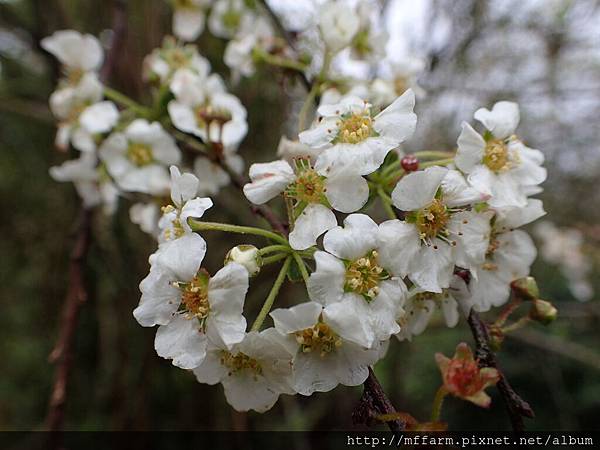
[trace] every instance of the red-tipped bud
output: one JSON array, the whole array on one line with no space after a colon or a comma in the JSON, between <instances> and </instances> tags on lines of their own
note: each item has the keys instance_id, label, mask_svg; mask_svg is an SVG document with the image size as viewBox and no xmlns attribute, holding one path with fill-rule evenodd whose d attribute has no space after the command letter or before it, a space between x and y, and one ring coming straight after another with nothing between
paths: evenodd
<instances>
[{"instance_id":1,"label":"red-tipped bud","mask_svg":"<svg viewBox=\"0 0 600 450\"><path fill-rule=\"evenodd\" d=\"M407 172L413 172L418 170L419 168L419 162L418 158L413 155L405 155L401 160L401 165L403 169Z\"/></svg>"}]
</instances>

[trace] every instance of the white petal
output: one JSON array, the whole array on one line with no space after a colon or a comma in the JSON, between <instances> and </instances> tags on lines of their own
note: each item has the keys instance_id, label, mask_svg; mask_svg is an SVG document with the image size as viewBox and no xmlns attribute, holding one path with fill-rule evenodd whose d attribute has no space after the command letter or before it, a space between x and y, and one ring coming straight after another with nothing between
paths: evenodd
<instances>
[{"instance_id":1,"label":"white petal","mask_svg":"<svg viewBox=\"0 0 600 450\"><path fill-rule=\"evenodd\" d=\"M527 205L523 208L515 207L503 208L497 209L497 218L495 224L495 229L502 231L507 231L514 228L517 228L530 223L545 215L546 212L543 208L543 202L538 199L528 199Z\"/></svg>"},{"instance_id":2,"label":"white petal","mask_svg":"<svg viewBox=\"0 0 600 450\"><path fill-rule=\"evenodd\" d=\"M176 8L173 14L173 32L175 36L185 41L192 41L196 40L204 28L205 20L205 15L203 10L199 8L193 8L179 7L181 8Z\"/></svg>"},{"instance_id":3,"label":"white petal","mask_svg":"<svg viewBox=\"0 0 600 450\"><path fill-rule=\"evenodd\" d=\"M227 401L235 410L242 412L253 410L263 413L269 410L277 401L279 394L269 383L263 376L245 372L228 374L222 381Z\"/></svg>"},{"instance_id":4,"label":"white petal","mask_svg":"<svg viewBox=\"0 0 600 450\"><path fill-rule=\"evenodd\" d=\"M521 230L517 230L510 232L501 234L497 236L500 245L494 254L494 258L502 270L506 271L509 278L508 282L528 275L530 267L537 255L537 250L530 236L525 232Z\"/></svg>"},{"instance_id":5,"label":"white petal","mask_svg":"<svg viewBox=\"0 0 600 450\"><path fill-rule=\"evenodd\" d=\"M97 70L102 62L103 56L102 48L98 40L93 36L88 34L84 35L78 32L71 30L63 30L55 32L52 36L42 39L41 45L44 49L52 54L64 65L70 68L80 69L86 71Z\"/></svg>"},{"instance_id":6,"label":"white petal","mask_svg":"<svg viewBox=\"0 0 600 450\"><path fill-rule=\"evenodd\" d=\"M415 226L399 220L390 220L380 224L378 233L379 241L378 247L380 264L393 274L397 276L406 276L409 271L409 265L420 249L420 243L419 232Z\"/></svg>"},{"instance_id":7,"label":"white petal","mask_svg":"<svg viewBox=\"0 0 600 450\"><path fill-rule=\"evenodd\" d=\"M480 164L485 150L485 141L468 123L464 122L462 124L462 131L458 139L458 149L455 158L455 164L460 170L466 173L470 173L476 165Z\"/></svg>"},{"instance_id":8,"label":"white petal","mask_svg":"<svg viewBox=\"0 0 600 450\"><path fill-rule=\"evenodd\" d=\"M321 121L311 128L300 133L298 136L300 142L312 148L321 148L330 143L336 136L338 132L337 118L331 117L322 119Z\"/></svg>"},{"instance_id":9,"label":"white petal","mask_svg":"<svg viewBox=\"0 0 600 450\"><path fill-rule=\"evenodd\" d=\"M303 250L315 245L318 237L325 232L337 226L337 220L334 213L328 208L321 204L309 204L304 209L295 222L293 231L289 235L289 242L291 247L296 250Z\"/></svg>"},{"instance_id":10,"label":"white petal","mask_svg":"<svg viewBox=\"0 0 600 450\"><path fill-rule=\"evenodd\" d=\"M478 109L474 114L474 118L479 121L498 139L503 139L513 134L520 120L519 108L517 104L512 102L502 101L496 103L490 111L485 108Z\"/></svg>"},{"instance_id":11,"label":"white petal","mask_svg":"<svg viewBox=\"0 0 600 450\"><path fill-rule=\"evenodd\" d=\"M202 217L206 210L212 207L214 202L209 198L196 198L186 202L182 209L180 216L180 219L183 225L186 230L191 232L188 222L188 218L198 219Z\"/></svg>"},{"instance_id":12,"label":"white petal","mask_svg":"<svg viewBox=\"0 0 600 450\"><path fill-rule=\"evenodd\" d=\"M311 299L325 306L331 303L341 301L344 293L344 285L346 269L342 261L327 252L317 251L314 255L316 266L316 270L311 273L307 287L308 292Z\"/></svg>"},{"instance_id":13,"label":"white petal","mask_svg":"<svg viewBox=\"0 0 600 450\"><path fill-rule=\"evenodd\" d=\"M228 368L221 364L221 349L217 348L211 348L209 344L209 347L205 357L201 364L194 369L193 372L198 382L213 385L219 383L224 378L225 378L229 370Z\"/></svg>"},{"instance_id":14,"label":"white petal","mask_svg":"<svg viewBox=\"0 0 600 450\"><path fill-rule=\"evenodd\" d=\"M158 328L155 339L155 349L158 355L167 359L172 359L173 365L185 369L193 369L199 365L205 357L207 342L206 337L198 328L198 321L194 319L188 319L181 315L176 315L171 322L166 325L162 325Z\"/></svg>"},{"instance_id":15,"label":"white petal","mask_svg":"<svg viewBox=\"0 0 600 450\"><path fill-rule=\"evenodd\" d=\"M345 213L350 213L358 210L366 204L369 194L369 187L367 182L362 176L355 176L335 175L326 179L325 186L327 199L335 210Z\"/></svg>"},{"instance_id":16,"label":"white petal","mask_svg":"<svg viewBox=\"0 0 600 450\"><path fill-rule=\"evenodd\" d=\"M456 170L448 170L447 174L442 181L441 185L444 203L448 206L452 207L461 206L488 200L488 196L469 186L461 173Z\"/></svg>"},{"instance_id":17,"label":"white petal","mask_svg":"<svg viewBox=\"0 0 600 450\"><path fill-rule=\"evenodd\" d=\"M490 220L494 213L490 212L477 213L473 211L463 211L452 215L451 219L448 225L448 229L452 233L451 238L455 240L457 244L454 250L455 254L454 258L457 265L463 268L470 268L475 265L484 263L486 253L488 249L491 231Z\"/></svg>"},{"instance_id":18,"label":"white petal","mask_svg":"<svg viewBox=\"0 0 600 450\"><path fill-rule=\"evenodd\" d=\"M107 101L102 101L86 108L79 117L79 123L87 131L92 134L108 132L117 122L119 117L119 113L114 103Z\"/></svg>"},{"instance_id":19,"label":"white petal","mask_svg":"<svg viewBox=\"0 0 600 450\"><path fill-rule=\"evenodd\" d=\"M376 338L375 333L370 323L369 310L365 300L361 296L354 294L347 294L343 301L329 304L323 311L323 320L330 326L334 332L344 339L366 348L370 348L373 344Z\"/></svg>"},{"instance_id":20,"label":"white petal","mask_svg":"<svg viewBox=\"0 0 600 450\"><path fill-rule=\"evenodd\" d=\"M392 192L392 199L395 206L403 211L412 211L420 209L428 205L434 198L436 193L448 171L448 169L438 166L434 166L421 171L413 172L407 175L400 180Z\"/></svg>"},{"instance_id":21,"label":"white petal","mask_svg":"<svg viewBox=\"0 0 600 450\"><path fill-rule=\"evenodd\" d=\"M454 298L447 294L442 300L441 306L445 321L447 326L452 328L452 327L456 326L459 320L458 304Z\"/></svg>"},{"instance_id":22,"label":"white petal","mask_svg":"<svg viewBox=\"0 0 600 450\"><path fill-rule=\"evenodd\" d=\"M244 194L253 204L262 204L270 200L283 192L288 185L295 179L295 175L291 166L285 161L276 161L268 163L258 163L250 165L249 174L251 182L244 186Z\"/></svg>"},{"instance_id":23,"label":"white petal","mask_svg":"<svg viewBox=\"0 0 600 450\"><path fill-rule=\"evenodd\" d=\"M378 226L370 217L364 214L350 214L344 221L344 227L338 226L328 231L324 238L323 243L325 250L340 258L350 260L354 260L365 256L368 252L377 248L378 242L377 238L378 232Z\"/></svg>"},{"instance_id":24,"label":"white petal","mask_svg":"<svg viewBox=\"0 0 600 450\"><path fill-rule=\"evenodd\" d=\"M432 246L427 246L423 245L411 264L411 271L408 278L425 291L440 293L443 288L448 288L452 276L454 265L452 258L451 246L435 238Z\"/></svg>"},{"instance_id":25,"label":"white petal","mask_svg":"<svg viewBox=\"0 0 600 450\"><path fill-rule=\"evenodd\" d=\"M336 370L338 364L335 355L331 353L322 357L317 353L310 352L306 353L299 352L294 361L294 388L300 395L311 395L315 392L328 392L335 388L339 383Z\"/></svg>"},{"instance_id":26,"label":"white petal","mask_svg":"<svg viewBox=\"0 0 600 450\"><path fill-rule=\"evenodd\" d=\"M194 233L190 233L171 241L166 242L161 244L152 263L171 271L175 276L178 281L190 281L196 274L199 269L206 252L206 243L202 237Z\"/></svg>"},{"instance_id":27,"label":"white petal","mask_svg":"<svg viewBox=\"0 0 600 450\"><path fill-rule=\"evenodd\" d=\"M206 131L199 129L197 121L193 111L191 107L180 102L174 100L168 103L168 112L174 126L180 130L198 136L202 139L206 138Z\"/></svg>"},{"instance_id":28,"label":"white petal","mask_svg":"<svg viewBox=\"0 0 600 450\"><path fill-rule=\"evenodd\" d=\"M195 197L198 189L198 180L192 173L186 173L182 174L176 166L170 166L171 182L171 198L175 205L182 206L187 201Z\"/></svg>"},{"instance_id":29,"label":"white petal","mask_svg":"<svg viewBox=\"0 0 600 450\"><path fill-rule=\"evenodd\" d=\"M179 306L180 302L180 291L171 285L171 282L176 281L170 273L159 268L152 268L149 274L140 284L140 290L142 294L140 302L133 312L134 316L140 325L147 327L167 324L172 318Z\"/></svg>"},{"instance_id":30,"label":"white petal","mask_svg":"<svg viewBox=\"0 0 600 450\"><path fill-rule=\"evenodd\" d=\"M390 105L378 114L374 119L374 129L381 135L388 136L396 140L398 144L404 141L412 135L415 129L417 121L417 116L413 112L415 104L415 96L412 89L408 89L405 93L398 98Z\"/></svg>"},{"instance_id":31,"label":"white petal","mask_svg":"<svg viewBox=\"0 0 600 450\"><path fill-rule=\"evenodd\" d=\"M288 308L279 308L269 313L273 320L275 328L282 334L289 334L309 328L316 324L323 309L321 305L315 302L307 302Z\"/></svg>"}]
</instances>

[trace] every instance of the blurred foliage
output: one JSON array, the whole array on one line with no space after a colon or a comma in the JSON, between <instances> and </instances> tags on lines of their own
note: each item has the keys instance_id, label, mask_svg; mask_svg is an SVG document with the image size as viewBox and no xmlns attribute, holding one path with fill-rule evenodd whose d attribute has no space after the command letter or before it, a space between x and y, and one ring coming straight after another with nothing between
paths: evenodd
<instances>
[{"instance_id":1,"label":"blurred foliage","mask_svg":"<svg viewBox=\"0 0 600 450\"><path fill-rule=\"evenodd\" d=\"M4 217L0 224L0 352L3 362L0 374L0 430L42 428L54 371L47 359L56 336L66 285L66 273L79 201L71 185L53 182L47 169L67 158L53 149L54 123L45 104L58 75L55 63L38 48L38 39L57 29L70 27L108 37L105 29L110 28L110 2L70 0L20 1L0 2L0 198ZM342 387L307 398L283 396L273 409L264 415L235 413L226 403L220 386L198 385L192 374L175 368L169 362L156 356L153 347L154 330L140 327L130 314L139 301L137 285L148 270L147 257L156 244L128 220L128 202L122 201L115 217L97 216L94 225L94 239L85 273L90 296L83 308L77 331L75 363L69 390L66 418L67 429L105 430L134 429L312 429L351 428L351 412L360 396L361 388ZM562 315L547 329L531 324L540 345L530 345L515 337L508 337L498 358L514 387L532 404L538 416L528 426L537 429L594 429L600 412L599 366L544 348L544 332L596 352L600 331L600 309L596 300L583 305L574 300L557 268L538 260L533 270L545 297L554 301ZM451 356L458 341L471 342L470 332L464 323L449 331L438 321L412 342L391 342L388 357L377 365L376 372L397 408L425 420L441 378L433 357L437 350ZM285 99L297 97L302 88L275 71L263 70L233 89L249 110L250 132L240 151L247 161L266 161L272 157L280 135L289 125L285 120L297 105ZM144 87L139 77L142 60L169 30L169 10L161 0L133 0L129 2L129 33L111 84L144 102ZM550 159L550 178L543 198L554 222L571 225L580 223L597 231L598 210L590 207L588 194L598 179L562 172L555 159ZM492 388L492 408L486 412L468 403L449 398L442 417L454 429L495 429L509 426L501 400ZM232 187L220 193L209 218L234 223L257 223ZM453 116L426 129L424 141L414 140L408 144L452 148L457 132ZM208 269L217 270L228 249L243 239L215 234L208 236L211 248ZM270 287L267 282L276 268L271 268L253 282L247 303L251 318ZM220 59L225 43L205 34L199 44L201 51L210 59L215 70L227 74ZM465 57L482 36L477 34L456 51L464 72L477 60ZM278 302L283 305L306 295L302 286L288 284ZM435 55L434 74L459 70L441 55ZM430 99L419 106L419 117L428 115L436 104ZM453 14L478 14L467 0ZM481 14L479 27L490 27ZM578 151L575 145L564 148L564 152ZM523 135L531 136L525 121ZM432 3L443 9L447 2Z\"/></svg>"}]
</instances>

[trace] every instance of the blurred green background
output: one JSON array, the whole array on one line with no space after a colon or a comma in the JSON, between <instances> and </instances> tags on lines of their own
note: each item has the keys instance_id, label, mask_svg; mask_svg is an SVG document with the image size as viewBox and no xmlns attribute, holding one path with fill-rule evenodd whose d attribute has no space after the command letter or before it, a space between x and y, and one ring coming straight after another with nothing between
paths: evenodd
<instances>
[{"instance_id":1,"label":"blurred green background","mask_svg":"<svg viewBox=\"0 0 600 450\"><path fill-rule=\"evenodd\" d=\"M470 120L475 109L499 99L514 99L522 104L521 134L529 144L546 152L549 177L542 196L550 219L560 227L576 227L586 239L582 248L591 268L587 277L598 292L600 226L597 182L600 171L599 127L600 99L600 69L597 29L585 43L579 36L598 19L599 1L553 2L561 5L543 16L534 7L508 15L482 1L427 1L429 26L449 29L443 42L419 47L432 63L420 82L429 95L418 101L419 130L406 149L453 149L461 120ZM3 214L0 229L0 430L43 428L54 372L47 359L54 343L65 293L68 262L79 203L72 185L53 182L47 169L69 157L53 149L55 125L46 103L57 79L58 67L38 46L39 39L59 29L72 28L110 39L111 2L95 0L1 0L0 5L0 196ZM283 396L273 409L264 415L235 413L226 403L220 386L198 385L192 374L178 369L154 354L154 330L140 327L131 315L139 300L138 284L148 271L147 258L156 244L128 220L129 201L122 200L115 217L96 215L93 226L93 241L85 271L90 297L82 309L76 337L75 359L68 394L65 428L83 430L162 429L192 430L197 429L352 429L351 411L360 398L361 388L342 387L307 398ZM530 429L597 429L600 412L600 311L597 295L584 303L574 298L559 266L539 258L532 269L544 296L559 308L559 319L547 328L535 324L507 339L498 357L514 388L533 405L537 418L527 423ZM437 350L451 356L458 341L473 342L464 322L450 331L437 319L412 342L391 342L388 355L375 369L396 408L426 420L440 377L433 355ZM292 115L301 88L274 71L261 70L253 77L232 88L249 111L249 134L239 150L248 163L273 159L279 136L293 128L286 118ZM109 84L142 101L147 100L140 74L142 60L170 30L170 11L163 0L133 0L129 3L127 40ZM493 399L490 411L449 398L442 416L453 429L508 429L508 420L497 392L490 388ZM261 224L247 209L233 187L221 191L208 218L242 224ZM210 248L208 269L217 270L227 250L241 239L215 234L207 235ZM201 51L227 79L228 74L220 59L225 43L205 33L198 43ZM247 303L250 318L268 291L272 273L267 270L253 281ZM287 284L279 301L283 305L305 300L303 286ZM385 217L375 206L371 212L378 219Z\"/></svg>"}]
</instances>

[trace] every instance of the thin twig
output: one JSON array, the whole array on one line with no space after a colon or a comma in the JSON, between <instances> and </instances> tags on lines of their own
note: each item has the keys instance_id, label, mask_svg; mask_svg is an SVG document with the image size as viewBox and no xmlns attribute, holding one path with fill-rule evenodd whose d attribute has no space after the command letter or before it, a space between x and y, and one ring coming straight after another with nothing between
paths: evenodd
<instances>
[{"instance_id":1,"label":"thin twig","mask_svg":"<svg viewBox=\"0 0 600 450\"><path fill-rule=\"evenodd\" d=\"M292 50L296 51L295 44L295 40L293 35L284 27L276 13L270 7L265 0L258 0L264 10L266 11L278 32L284 39L288 45ZM295 71L300 80L307 90L307 91L311 91L313 84L302 71Z\"/></svg>"},{"instance_id":2,"label":"thin twig","mask_svg":"<svg viewBox=\"0 0 600 450\"><path fill-rule=\"evenodd\" d=\"M373 368L369 368L369 374L363 385L364 387L363 394L357 406L352 413L354 423L361 423L369 425L377 422L376 416L384 415L395 416L397 412L390 400L387 396L372 369ZM390 430L394 432L401 431L405 428L405 423L398 419L385 421Z\"/></svg>"},{"instance_id":3,"label":"thin twig","mask_svg":"<svg viewBox=\"0 0 600 450\"><path fill-rule=\"evenodd\" d=\"M509 383L506 377L499 368L496 356L489 346L489 334L487 326L475 311L471 311L468 318L468 323L471 329L476 345L476 357L480 367L489 367L496 368L500 374L500 379L497 386L506 406L513 430L519 432L524 431L525 427L523 417L532 418L535 416L533 411L529 404L516 393Z\"/></svg>"}]
</instances>

